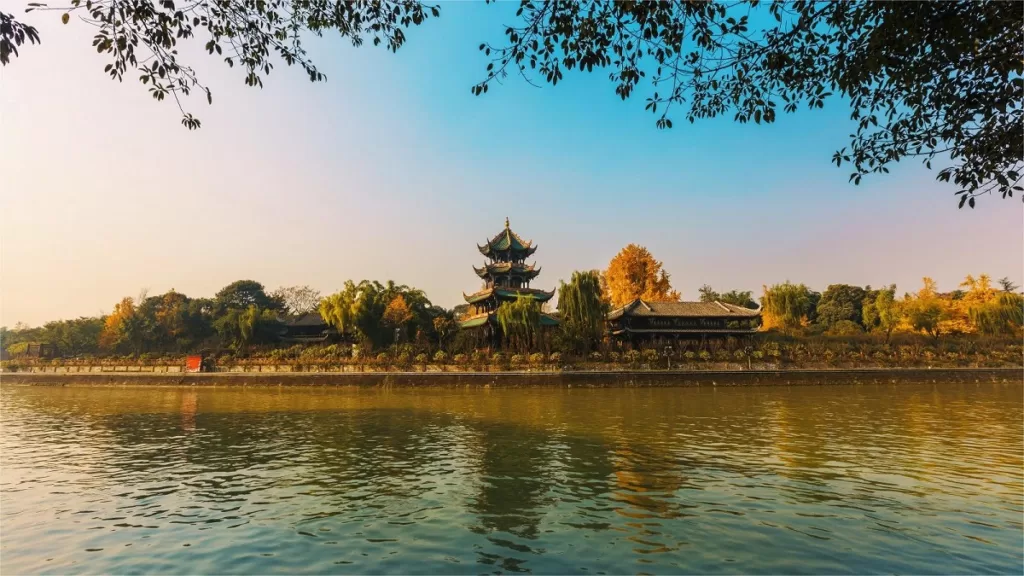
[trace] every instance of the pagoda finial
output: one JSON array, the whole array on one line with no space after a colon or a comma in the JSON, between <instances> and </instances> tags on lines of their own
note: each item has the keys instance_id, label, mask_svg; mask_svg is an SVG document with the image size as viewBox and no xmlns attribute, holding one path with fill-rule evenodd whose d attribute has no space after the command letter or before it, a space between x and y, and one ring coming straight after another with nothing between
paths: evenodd
<instances>
[{"instance_id":1,"label":"pagoda finial","mask_svg":"<svg viewBox=\"0 0 1024 576\"><path fill-rule=\"evenodd\" d=\"M508 229L509 229L510 225L509 223L509 219L507 216L505 219L505 228Z\"/></svg>"}]
</instances>

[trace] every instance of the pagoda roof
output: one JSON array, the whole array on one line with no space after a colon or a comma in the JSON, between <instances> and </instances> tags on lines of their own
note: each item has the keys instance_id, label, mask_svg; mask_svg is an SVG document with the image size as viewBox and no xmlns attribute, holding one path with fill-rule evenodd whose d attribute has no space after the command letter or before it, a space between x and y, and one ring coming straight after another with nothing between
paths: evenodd
<instances>
[{"instance_id":1,"label":"pagoda roof","mask_svg":"<svg viewBox=\"0 0 1024 576\"><path fill-rule=\"evenodd\" d=\"M459 323L459 328L472 328L485 325L488 321L496 313L483 313L463 318ZM540 326L556 326L560 324L559 319L553 315L545 313L541 313L539 319Z\"/></svg>"},{"instance_id":2,"label":"pagoda roof","mask_svg":"<svg viewBox=\"0 0 1024 576\"><path fill-rule=\"evenodd\" d=\"M638 299L608 313L607 319L614 320L623 316L684 317L725 318L752 318L760 316L760 310L755 310L717 301L711 302L649 302Z\"/></svg>"},{"instance_id":3,"label":"pagoda roof","mask_svg":"<svg viewBox=\"0 0 1024 576\"><path fill-rule=\"evenodd\" d=\"M494 296L513 299L519 296L529 296L540 302L546 302L554 296L554 290L547 291L536 289L494 288L489 288L470 295L463 294L465 299L469 303L477 303L488 299Z\"/></svg>"},{"instance_id":4,"label":"pagoda roof","mask_svg":"<svg viewBox=\"0 0 1024 576\"><path fill-rule=\"evenodd\" d=\"M511 252L523 253L528 256L534 253L537 247L533 244L532 240L528 241L524 240L517 234L510 230L508 218L506 218L505 225L505 229L500 232L492 238L483 246L478 245L478 249L484 256L492 256L495 252L513 251Z\"/></svg>"},{"instance_id":5,"label":"pagoda roof","mask_svg":"<svg viewBox=\"0 0 1024 576\"><path fill-rule=\"evenodd\" d=\"M489 314L485 313L467 317L459 321L459 328L469 328L478 327L486 324L490 316Z\"/></svg>"},{"instance_id":6,"label":"pagoda roof","mask_svg":"<svg viewBox=\"0 0 1024 576\"><path fill-rule=\"evenodd\" d=\"M535 277L539 274L541 269L534 264L530 265L508 262L494 262L486 265L481 268L474 267L474 270L479 277L485 278L490 274L515 272L516 273L529 276L531 278Z\"/></svg>"}]
</instances>

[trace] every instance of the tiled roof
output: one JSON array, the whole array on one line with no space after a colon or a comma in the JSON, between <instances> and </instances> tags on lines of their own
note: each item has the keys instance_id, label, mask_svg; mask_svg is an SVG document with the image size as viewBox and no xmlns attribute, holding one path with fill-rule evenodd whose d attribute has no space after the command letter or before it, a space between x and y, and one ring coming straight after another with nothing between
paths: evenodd
<instances>
[{"instance_id":1,"label":"tiled roof","mask_svg":"<svg viewBox=\"0 0 1024 576\"><path fill-rule=\"evenodd\" d=\"M487 299L494 295L505 298L512 299L520 295L529 296L540 302L544 302L550 299L554 296L554 290L550 291L535 289L496 288L496 289L489 288L469 295L464 294L464 299L469 303L476 303Z\"/></svg>"},{"instance_id":2,"label":"tiled roof","mask_svg":"<svg viewBox=\"0 0 1024 576\"><path fill-rule=\"evenodd\" d=\"M745 328L727 329L702 328L692 329L670 328L666 329L641 329L625 328L611 332L614 336L625 333L650 334L745 334L756 333L758 329L743 329Z\"/></svg>"},{"instance_id":3,"label":"tiled roof","mask_svg":"<svg viewBox=\"0 0 1024 576\"><path fill-rule=\"evenodd\" d=\"M760 311L720 302L648 302L638 299L609 313L608 320L614 320L624 315L637 316L690 317L739 318L752 318L760 316Z\"/></svg>"},{"instance_id":4,"label":"tiled roof","mask_svg":"<svg viewBox=\"0 0 1024 576\"><path fill-rule=\"evenodd\" d=\"M488 314L483 314L474 316L463 319L459 321L460 328L469 328L481 326L487 323L489 316Z\"/></svg>"},{"instance_id":5,"label":"tiled roof","mask_svg":"<svg viewBox=\"0 0 1024 576\"><path fill-rule=\"evenodd\" d=\"M498 233L483 246L478 246L479 251L487 257L496 251L504 251L511 250L514 252L523 252L527 255L532 254L536 249L532 242L523 240L520 236L510 230L507 217L505 229Z\"/></svg>"},{"instance_id":6,"label":"tiled roof","mask_svg":"<svg viewBox=\"0 0 1024 576\"><path fill-rule=\"evenodd\" d=\"M459 321L460 328L471 328L481 326L487 323L488 319L495 314L491 313L484 313L464 318ZM541 313L539 320L540 326L557 326L560 322L558 318L549 314Z\"/></svg>"},{"instance_id":7,"label":"tiled roof","mask_svg":"<svg viewBox=\"0 0 1024 576\"><path fill-rule=\"evenodd\" d=\"M515 272L531 278L536 277L540 272L540 268L533 265L529 265L506 262L497 262L488 264L481 268L473 267L476 274L482 278L486 277L489 274Z\"/></svg>"},{"instance_id":8,"label":"tiled roof","mask_svg":"<svg viewBox=\"0 0 1024 576\"><path fill-rule=\"evenodd\" d=\"M318 312L310 312L296 317L289 318L283 322L285 326L290 327L317 326L326 325L326 323Z\"/></svg>"}]
</instances>

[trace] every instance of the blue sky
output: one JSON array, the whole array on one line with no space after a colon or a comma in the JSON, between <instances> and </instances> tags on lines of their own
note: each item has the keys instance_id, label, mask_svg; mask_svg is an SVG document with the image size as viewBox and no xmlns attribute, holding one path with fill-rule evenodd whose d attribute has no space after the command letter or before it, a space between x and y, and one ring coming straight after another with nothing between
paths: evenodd
<instances>
[{"instance_id":1,"label":"blue sky","mask_svg":"<svg viewBox=\"0 0 1024 576\"><path fill-rule=\"evenodd\" d=\"M915 291L926 274L950 290L968 273L1024 280L1024 210L1020 201L985 197L976 211L957 210L952 189L915 162L900 163L887 178L868 177L859 188L847 183L848 170L829 163L852 129L845 104L833 98L824 109L781 116L775 125L738 125L724 118L690 125L678 113L673 130L659 131L643 106L646 87L622 103L604 73L570 74L556 87L533 88L515 76L478 98L469 93L488 63L476 47L485 40L500 41L512 7L444 3L442 17L411 31L408 43L396 54L368 46L356 49L336 38L313 39L309 50L329 81L312 85L299 70L278 65L262 90L246 88L240 73L193 49L184 51L214 91L214 106L195 96L187 104L205 123L196 133L182 129L173 103L157 103L133 80L118 86L103 75L104 60L90 49L90 29L78 21L62 27L57 13L27 15L45 39L0 72L0 201L0 323L9 325L106 312L123 296L174 288L191 295L210 295L234 279L253 278L269 286L308 284L328 294L350 278L392 279L424 289L435 303L451 307L480 286L470 267L482 260L475 247L511 219L513 229L538 243L539 287L552 288L575 269L603 268L623 245L643 243L662 261L685 298L694 299L699 285L753 290L788 279L824 289L828 283L889 284Z\"/></svg>"}]
</instances>

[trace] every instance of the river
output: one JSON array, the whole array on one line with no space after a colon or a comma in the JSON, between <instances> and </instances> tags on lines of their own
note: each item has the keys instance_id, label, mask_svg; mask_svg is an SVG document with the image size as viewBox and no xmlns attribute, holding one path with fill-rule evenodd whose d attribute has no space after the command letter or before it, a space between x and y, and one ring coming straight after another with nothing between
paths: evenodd
<instances>
[{"instance_id":1,"label":"river","mask_svg":"<svg viewBox=\"0 0 1024 576\"><path fill-rule=\"evenodd\" d=\"M18 573L577 573L1021 573L1024 503L1024 387L1018 382L902 383L839 386L618 389L509 389L0 387L0 573Z\"/></svg>"}]
</instances>

